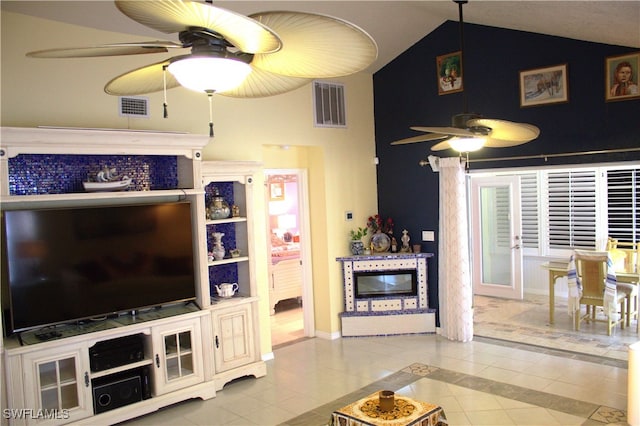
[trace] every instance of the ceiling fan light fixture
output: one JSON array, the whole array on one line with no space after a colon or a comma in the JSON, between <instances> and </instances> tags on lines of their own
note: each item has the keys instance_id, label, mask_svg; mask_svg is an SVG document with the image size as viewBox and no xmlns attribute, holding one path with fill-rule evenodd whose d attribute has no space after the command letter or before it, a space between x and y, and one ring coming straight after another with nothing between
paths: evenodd
<instances>
[{"instance_id":1,"label":"ceiling fan light fixture","mask_svg":"<svg viewBox=\"0 0 640 426\"><path fill-rule=\"evenodd\" d=\"M462 153L471 152L477 151L483 147L486 142L486 138L480 137L454 137L448 141L452 149Z\"/></svg>"},{"instance_id":2,"label":"ceiling fan light fixture","mask_svg":"<svg viewBox=\"0 0 640 426\"><path fill-rule=\"evenodd\" d=\"M176 79L185 88L199 92L213 92L218 93L233 89L241 85L251 72L251 66L242 60L214 55L216 56L186 56L173 61L168 65L168 70Z\"/></svg>"}]
</instances>

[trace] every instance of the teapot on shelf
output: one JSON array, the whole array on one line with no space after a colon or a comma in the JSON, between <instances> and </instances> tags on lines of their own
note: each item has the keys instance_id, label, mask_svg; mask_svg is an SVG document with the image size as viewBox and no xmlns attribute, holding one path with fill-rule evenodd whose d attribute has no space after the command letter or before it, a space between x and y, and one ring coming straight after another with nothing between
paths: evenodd
<instances>
[{"instance_id":1,"label":"teapot on shelf","mask_svg":"<svg viewBox=\"0 0 640 426\"><path fill-rule=\"evenodd\" d=\"M236 283L221 283L223 284L215 285L215 286L218 296L225 298L233 297L235 293L238 289L238 284Z\"/></svg>"}]
</instances>

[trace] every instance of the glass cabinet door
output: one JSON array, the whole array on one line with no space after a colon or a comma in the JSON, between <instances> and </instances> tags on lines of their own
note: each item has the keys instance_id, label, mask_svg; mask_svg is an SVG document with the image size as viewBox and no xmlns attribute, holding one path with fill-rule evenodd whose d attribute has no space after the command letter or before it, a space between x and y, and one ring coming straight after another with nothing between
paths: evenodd
<instances>
[{"instance_id":1,"label":"glass cabinet door","mask_svg":"<svg viewBox=\"0 0 640 426\"><path fill-rule=\"evenodd\" d=\"M185 331L174 334L164 336L165 352L165 360L166 376L168 380L172 380L194 374L193 363L193 351L191 343L191 331Z\"/></svg>"},{"instance_id":2,"label":"glass cabinet door","mask_svg":"<svg viewBox=\"0 0 640 426\"><path fill-rule=\"evenodd\" d=\"M88 374L88 360L84 360L81 354L86 352L81 349L75 350L57 351L52 353L40 352L24 355L25 379L25 389L32 389L26 396L27 407L42 410L43 415L35 419L38 423L63 423L83 418L92 415L90 380Z\"/></svg>"},{"instance_id":3,"label":"glass cabinet door","mask_svg":"<svg viewBox=\"0 0 640 426\"><path fill-rule=\"evenodd\" d=\"M75 357L66 358L38 364L38 375L40 399L42 404L42 408L46 410L58 410L76 408L79 404Z\"/></svg>"},{"instance_id":4,"label":"glass cabinet door","mask_svg":"<svg viewBox=\"0 0 640 426\"><path fill-rule=\"evenodd\" d=\"M200 334L199 318L194 320L190 320L168 326L155 327L154 336L154 346L157 351L155 355L156 373L160 375L156 381L156 393L161 394L202 382L204 378L202 362L202 346Z\"/></svg>"}]
</instances>

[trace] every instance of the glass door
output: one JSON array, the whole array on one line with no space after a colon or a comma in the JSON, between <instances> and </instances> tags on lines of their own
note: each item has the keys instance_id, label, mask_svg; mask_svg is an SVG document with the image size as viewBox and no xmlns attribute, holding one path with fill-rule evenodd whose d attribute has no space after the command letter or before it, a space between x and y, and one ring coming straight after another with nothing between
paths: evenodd
<instances>
[{"instance_id":1,"label":"glass door","mask_svg":"<svg viewBox=\"0 0 640 426\"><path fill-rule=\"evenodd\" d=\"M514 299L523 299L521 229L519 178L502 176L498 178L492 177L471 177L471 184L471 206L473 281L474 294Z\"/></svg>"}]
</instances>

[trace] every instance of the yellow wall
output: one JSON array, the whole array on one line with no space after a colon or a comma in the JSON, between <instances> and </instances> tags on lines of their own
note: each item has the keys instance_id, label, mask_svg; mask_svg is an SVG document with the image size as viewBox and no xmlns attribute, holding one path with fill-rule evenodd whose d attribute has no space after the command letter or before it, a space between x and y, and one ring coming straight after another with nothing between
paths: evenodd
<instances>
[{"instance_id":1,"label":"yellow wall","mask_svg":"<svg viewBox=\"0 0 640 426\"><path fill-rule=\"evenodd\" d=\"M344 129L314 128L311 84L279 96L257 99L237 99L214 96L213 107L215 136L204 150L204 160L246 160L263 162L265 168L307 168L309 173L310 209L316 325L319 335L336 335L340 329L339 314L342 310L342 274L336 257L348 254L349 229L364 225L368 216L376 212L377 206L373 109L372 76L361 72L352 76L330 80L345 84L348 128ZM170 54L156 54L121 57L77 59L34 59L25 57L25 52L58 47L72 47L121 42L142 41L143 37L112 33L3 12L1 31L1 125L18 127L55 126L174 131L208 134L209 110L207 96L179 88L168 90L169 119L162 118L163 93L149 94L151 118L121 118L118 113L118 98L104 93L103 87L111 79L123 73L168 58ZM258 276L267 277L264 188L260 177L255 186L257 244L266 250L258 256ZM268 280L258 280L265 285L260 288L261 303L262 353L271 352L269 335ZM346 222L344 216L346 211L354 211L354 222ZM293 146L288 152L272 147L283 144Z\"/></svg>"}]
</instances>

